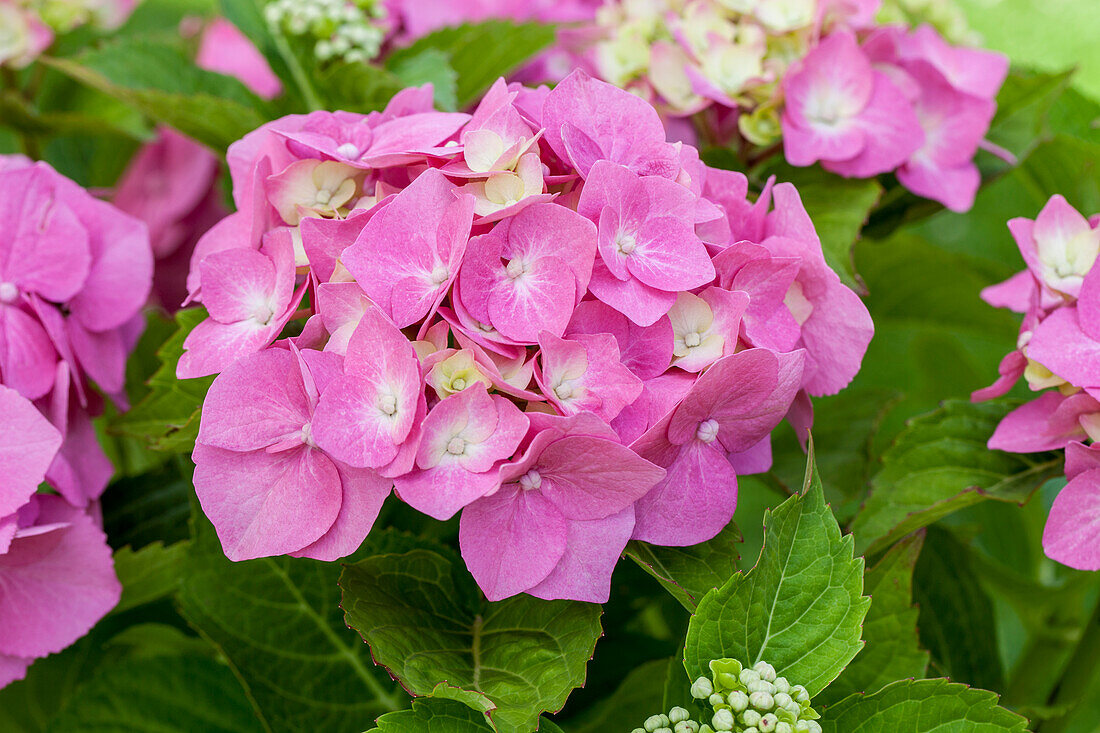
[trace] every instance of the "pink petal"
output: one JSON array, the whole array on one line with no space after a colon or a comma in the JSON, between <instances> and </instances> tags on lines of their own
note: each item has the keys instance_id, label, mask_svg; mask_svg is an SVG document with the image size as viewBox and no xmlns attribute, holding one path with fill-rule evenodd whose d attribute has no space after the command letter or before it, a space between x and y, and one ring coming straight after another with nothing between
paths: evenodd
<instances>
[{"instance_id":1,"label":"pink petal","mask_svg":"<svg viewBox=\"0 0 1100 733\"><path fill-rule=\"evenodd\" d=\"M58 358L50 339L40 323L18 307L0 304L0 371L3 375L4 383L30 399L36 399L46 394L53 385L54 365Z\"/></svg>"},{"instance_id":2,"label":"pink petal","mask_svg":"<svg viewBox=\"0 0 1100 733\"><path fill-rule=\"evenodd\" d=\"M392 486L392 481L368 469L357 469L335 462L341 480L342 496L339 513L330 529L315 542L290 554L296 557L306 557L327 562L331 562L354 553L369 533Z\"/></svg>"},{"instance_id":3,"label":"pink petal","mask_svg":"<svg viewBox=\"0 0 1100 733\"><path fill-rule=\"evenodd\" d=\"M589 300L579 304L574 310L565 335L609 333L614 336L620 352L620 362L643 381L657 376L667 370L671 363L674 337L669 319L663 317L649 327L642 327L635 324L625 316L608 305L597 300Z\"/></svg>"},{"instance_id":4,"label":"pink petal","mask_svg":"<svg viewBox=\"0 0 1100 733\"><path fill-rule=\"evenodd\" d=\"M883 72L874 71L874 90L870 101L857 119L857 123L866 134L866 142L861 152L856 156L839 161L828 161L822 164L828 170L849 177L867 178L893 170L904 162L923 145L925 137L918 118L909 101L901 90Z\"/></svg>"},{"instance_id":5,"label":"pink petal","mask_svg":"<svg viewBox=\"0 0 1100 733\"><path fill-rule=\"evenodd\" d=\"M1018 313L1025 313L1029 309L1031 301L1038 284L1033 273L1026 269L1017 273L1007 280L997 284L984 288L981 292L982 299L991 306L999 308L1007 308Z\"/></svg>"},{"instance_id":6,"label":"pink petal","mask_svg":"<svg viewBox=\"0 0 1100 733\"><path fill-rule=\"evenodd\" d=\"M630 538L634 525L634 506L629 506L620 512L603 519L587 521L568 521L567 527L566 550L557 566L542 582L526 591L531 595L547 600L565 599L594 603L606 603L609 598L612 573L622 552Z\"/></svg>"},{"instance_id":7,"label":"pink petal","mask_svg":"<svg viewBox=\"0 0 1100 733\"><path fill-rule=\"evenodd\" d=\"M228 324L254 317L259 312L264 311L270 315L274 310L275 273L275 265L270 259L259 251L248 249L232 249L207 256L201 263L203 295L203 303L215 320Z\"/></svg>"},{"instance_id":8,"label":"pink petal","mask_svg":"<svg viewBox=\"0 0 1100 733\"><path fill-rule=\"evenodd\" d=\"M37 489L61 445L62 438L59 433L32 403L12 389L0 385L0 473L4 478L0 495L0 517L9 516L27 502Z\"/></svg>"},{"instance_id":9,"label":"pink petal","mask_svg":"<svg viewBox=\"0 0 1100 733\"><path fill-rule=\"evenodd\" d=\"M1035 329L1027 347L1028 357L1042 365L1058 376L1077 386L1086 387L1100 386L1100 342L1087 336L1081 328L1076 307L1065 307L1055 311L1041 322Z\"/></svg>"},{"instance_id":10,"label":"pink petal","mask_svg":"<svg viewBox=\"0 0 1100 733\"><path fill-rule=\"evenodd\" d=\"M602 262L598 261L594 267L589 289L592 295L626 316L634 323L642 327L652 325L668 312L675 303L677 293L655 289L634 278L624 281L613 276Z\"/></svg>"},{"instance_id":11,"label":"pink petal","mask_svg":"<svg viewBox=\"0 0 1100 733\"><path fill-rule=\"evenodd\" d=\"M1035 399L1013 410L999 424L988 442L988 448L1017 453L1031 453L1063 448L1071 441L1085 439L1087 435L1076 418L1080 415L1100 410L1100 404L1084 393L1068 398L1056 392L1045 392Z\"/></svg>"},{"instance_id":12,"label":"pink petal","mask_svg":"<svg viewBox=\"0 0 1100 733\"><path fill-rule=\"evenodd\" d=\"M1068 566L1082 570L1100 570L1100 470L1094 469L1080 474L1071 480L1058 494L1051 509L1043 535L1044 550L1049 557Z\"/></svg>"}]
</instances>

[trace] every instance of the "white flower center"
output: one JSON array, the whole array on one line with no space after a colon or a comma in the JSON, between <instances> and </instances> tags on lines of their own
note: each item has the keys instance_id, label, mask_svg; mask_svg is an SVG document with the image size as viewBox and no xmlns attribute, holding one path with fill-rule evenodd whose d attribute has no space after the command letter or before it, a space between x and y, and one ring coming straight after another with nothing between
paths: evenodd
<instances>
[{"instance_id":1,"label":"white flower center","mask_svg":"<svg viewBox=\"0 0 1100 733\"><path fill-rule=\"evenodd\" d=\"M0 282L0 303L9 304L14 303L18 297L18 289L14 283L8 282Z\"/></svg>"},{"instance_id":2,"label":"white flower center","mask_svg":"<svg viewBox=\"0 0 1100 733\"><path fill-rule=\"evenodd\" d=\"M439 265L431 272L430 277L432 283L436 285L440 285L446 282L449 278L449 269L444 265Z\"/></svg>"},{"instance_id":3,"label":"white flower center","mask_svg":"<svg viewBox=\"0 0 1100 733\"><path fill-rule=\"evenodd\" d=\"M381 412L389 416L394 415L397 411L397 406L396 397L390 394L379 395L377 405Z\"/></svg>"},{"instance_id":4,"label":"white flower center","mask_svg":"<svg viewBox=\"0 0 1100 733\"><path fill-rule=\"evenodd\" d=\"M336 149L337 154L346 159L358 159L360 156L359 148L354 144L345 142Z\"/></svg>"},{"instance_id":5,"label":"white flower center","mask_svg":"<svg viewBox=\"0 0 1100 733\"><path fill-rule=\"evenodd\" d=\"M522 488L526 490L538 489L541 485L541 475L537 470L531 469L519 479L519 483Z\"/></svg>"},{"instance_id":6,"label":"white flower center","mask_svg":"<svg viewBox=\"0 0 1100 733\"><path fill-rule=\"evenodd\" d=\"M562 382L562 383L554 387L554 392L558 399L563 400L569 399L573 394L574 390L572 384L568 382Z\"/></svg>"},{"instance_id":7,"label":"white flower center","mask_svg":"<svg viewBox=\"0 0 1100 733\"><path fill-rule=\"evenodd\" d=\"M312 432L311 423L307 422L302 426L301 433L301 438L303 443L311 447L317 447L312 437Z\"/></svg>"},{"instance_id":8,"label":"white flower center","mask_svg":"<svg viewBox=\"0 0 1100 733\"><path fill-rule=\"evenodd\" d=\"M452 380L451 386L452 390L456 392L461 392L466 388L467 384L465 378L458 377Z\"/></svg>"},{"instance_id":9,"label":"white flower center","mask_svg":"<svg viewBox=\"0 0 1100 733\"><path fill-rule=\"evenodd\" d=\"M447 452L452 455L460 455L464 453L466 445L465 441L460 437L453 437L448 443L446 447Z\"/></svg>"},{"instance_id":10,"label":"white flower center","mask_svg":"<svg viewBox=\"0 0 1100 733\"><path fill-rule=\"evenodd\" d=\"M516 279L527 273L527 270L524 262L521 259L517 258L510 261L506 267L506 272L509 278Z\"/></svg>"},{"instance_id":11,"label":"white flower center","mask_svg":"<svg viewBox=\"0 0 1100 733\"><path fill-rule=\"evenodd\" d=\"M699 346L701 342L701 335L697 332L690 332L684 336L684 341L686 347L693 348Z\"/></svg>"},{"instance_id":12,"label":"white flower center","mask_svg":"<svg viewBox=\"0 0 1100 733\"><path fill-rule=\"evenodd\" d=\"M630 255L637 248L637 241L635 235L625 232L619 232L616 237L615 242L616 248L619 253L625 255Z\"/></svg>"},{"instance_id":13,"label":"white flower center","mask_svg":"<svg viewBox=\"0 0 1100 733\"><path fill-rule=\"evenodd\" d=\"M701 441L708 444L714 441L717 437L719 430L719 425L715 419L709 419L700 423L697 429L696 438Z\"/></svg>"}]
</instances>

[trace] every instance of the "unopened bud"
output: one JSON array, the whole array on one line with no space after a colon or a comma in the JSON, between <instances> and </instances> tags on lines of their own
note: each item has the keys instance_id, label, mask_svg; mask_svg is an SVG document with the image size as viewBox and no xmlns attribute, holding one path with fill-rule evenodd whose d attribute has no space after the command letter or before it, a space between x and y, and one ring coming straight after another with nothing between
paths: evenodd
<instances>
[{"instance_id":1,"label":"unopened bud","mask_svg":"<svg viewBox=\"0 0 1100 733\"><path fill-rule=\"evenodd\" d=\"M747 685L747 691L751 694L757 692L762 692L770 695L774 694L775 687L771 683L764 680L761 680L754 682Z\"/></svg>"},{"instance_id":2,"label":"unopened bud","mask_svg":"<svg viewBox=\"0 0 1100 733\"><path fill-rule=\"evenodd\" d=\"M755 726L760 722L762 715L757 711L752 709L748 709L741 714L740 719L743 724L747 726Z\"/></svg>"},{"instance_id":3,"label":"unopened bud","mask_svg":"<svg viewBox=\"0 0 1100 733\"><path fill-rule=\"evenodd\" d=\"M763 661L759 661L753 668L760 676L760 678L772 683L776 678L776 672L773 666Z\"/></svg>"},{"instance_id":4,"label":"unopened bud","mask_svg":"<svg viewBox=\"0 0 1100 733\"><path fill-rule=\"evenodd\" d=\"M789 694L777 691L774 695L774 703L777 707L785 708L793 701Z\"/></svg>"},{"instance_id":5,"label":"unopened bud","mask_svg":"<svg viewBox=\"0 0 1100 733\"><path fill-rule=\"evenodd\" d=\"M686 709L677 706L672 708L667 715L668 720L673 724L688 720L690 717L690 713Z\"/></svg>"},{"instance_id":6,"label":"unopened bud","mask_svg":"<svg viewBox=\"0 0 1100 733\"><path fill-rule=\"evenodd\" d=\"M668 721L667 717L660 715L653 715L646 719L643 725L644 725L645 730L651 733L655 733L659 728L667 726Z\"/></svg>"},{"instance_id":7,"label":"unopened bud","mask_svg":"<svg viewBox=\"0 0 1100 733\"><path fill-rule=\"evenodd\" d=\"M740 713L747 709L749 702L749 697L747 693L739 690L736 690L729 693L727 700L733 712Z\"/></svg>"},{"instance_id":8,"label":"unopened bud","mask_svg":"<svg viewBox=\"0 0 1100 733\"><path fill-rule=\"evenodd\" d=\"M733 714L729 709L724 709L716 712L712 718L711 724L716 731L733 731L736 722Z\"/></svg>"},{"instance_id":9,"label":"unopened bud","mask_svg":"<svg viewBox=\"0 0 1100 733\"><path fill-rule=\"evenodd\" d=\"M714 693L708 698L708 702L711 707L715 708L726 707L726 698L718 693Z\"/></svg>"},{"instance_id":10,"label":"unopened bud","mask_svg":"<svg viewBox=\"0 0 1100 733\"><path fill-rule=\"evenodd\" d=\"M775 733L778 722L778 717L771 713L762 716L762 717L757 726L762 733Z\"/></svg>"},{"instance_id":11,"label":"unopened bud","mask_svg":"<svg viewBox=\"0 0 1100 733\"><path fill-rule=\"evenodd\" d=\"M699 729L699 724L693 720L684 720L675 724L674 733L698 733Z\"/></svg>"},{"instance_id":12,"label":"unopened bud","mask_svg":"<svg viewBox=\"0 0 1100 733\"><path fill-rule=\"evenodd\" d=\"M710 697L714 692L713 685L710 679L705 677L700 677L691 685L691 694L694 699L705 699Z\"/></svg>"},{"instance_id":13,"label":"unopened bud","mask_svg":"<svg viewBox=\"0 0 1100 733\"><path fill-rule=\"evenodd\" d=\"M775 733L793 733L793 729L790 723L781 721L776 724Z\"/></svg>"},{"instance_id":14,"label":"unopened bud","mask_svg":"<svg viewBox=\"0 0 1100 733\"><path fill-rule=\"evenodd\" d=\"M785 693L789 693L791 689L791 686L788 681L785 677L777 677L773 683L777 692Z\"/></svg>"},{"instance_id":15,"label":"unopened bud","mask_svg":"<svg viewBox=\"0 0 1100 733\"><path fill-rule=\"evenodd\" d=\"M809 725L808 729L809 733L822 733L822 728L820 724L815 721L811 720L812 721L807 721Z\"/></svg>"},{"instance_id":16,"label":"unopened bud","mask_svg":"<svg viewBox=\"0 0 1100 733\"><path fill-rule=\"evenodd\" d=\"M790 694L795 701L799 703L808 703L810 699L808 692L804 686L800 685L793 685L790 690Z\"/></svg>"},{"instance_id":17,"label":"unopened bud","mask_svg":"<svg viewBox=\"0 0 1100 733\"><path fill-rule=\"evenodd\" d=\"M766 692L754 692L749 697L749 702L752 707L759 711L769 711L773 709L775 705L773 696Z\"/></svg>"},{"instance_id":18,"label":"unopened bud","mask_svg":"<svg viewBox=\"0 0 1100 733\"><path fill-rule=\"evenodd\" d=\"M781 708L786 711L796 718L803 712L801 706L797 703L792 701Z\"/></svg>"},{"instance_id":19,"label":"unopened bud","mask_svg":"<svg viewBox=\"0 0 1100 733\"><path fill-rule=\"evenodd\" d=\"M739 678L742 684L748 685L753 682L759 681L761 677L759 673L753 669L744 669L741 673Z\"/></svg>"}]
</instances>

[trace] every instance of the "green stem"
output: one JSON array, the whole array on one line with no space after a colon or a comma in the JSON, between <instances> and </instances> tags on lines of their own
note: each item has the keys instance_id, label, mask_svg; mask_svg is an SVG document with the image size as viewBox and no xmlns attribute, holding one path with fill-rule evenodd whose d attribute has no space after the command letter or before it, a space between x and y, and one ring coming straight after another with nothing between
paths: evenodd
<instances>
[{"instance_id":1,"label":"green stem","mask_svg":"<svg viewBox=\"0 0 1100 733\"><path fill-rule=\"evenodd\" d=\"M280 55L286 63L295 82L301 92L310 111L317 111L325 108L299 60L290 47L285 37L278 29L272 28L271 33L278 51Z\"/></svg>"},{"instance_id":2,"label":"green stem","mask_svg":"<svg viewBox=\"0 0 1100 733\"><path fill-rule=\"evenodd\" d=\"M33 107L33 96L22 86L19 76L15 70L9 67L2 67L0 71L0 85L5 90L10 91L29 106ZM31 159L37 160L42 157L38 140L33 134L25 130L19 130L18 135L22 152Z\"/></svg>"},{"instance_id":3,"label":"green stem","mask_svg":"<svg viewBox=\"0 0 1100 733\"><path fill-rule=\"evenodd\" d=\"M1069 706L1067 713L1046 721L1037 729L1043 733L1063 733L1072 721L1072 713L1077 709L1077 704L1085 698L1090 689L1100 667L1100 603L1098 603L1092 615L1083 630L1074 652L1064 670L1060 680L1048 699L1049 707Z\"/></svg>"}]
</instances>

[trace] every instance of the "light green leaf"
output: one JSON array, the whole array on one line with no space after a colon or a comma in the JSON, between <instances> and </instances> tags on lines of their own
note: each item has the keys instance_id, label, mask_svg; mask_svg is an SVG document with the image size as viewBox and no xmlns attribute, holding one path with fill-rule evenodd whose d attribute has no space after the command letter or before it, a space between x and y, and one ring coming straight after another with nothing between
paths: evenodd
<instances>
[{"instance_id":1,"label":"light green leaf","mask_svg":"<svg viewBox=\"0 0 1100 733\"><path fill-rule=\"evenodd\" d=\"M912 576L924 539L923 533L916 533L896 544L874 567L866 571L864 587L872 602L863 626L864 648L837 680L815 699L815 704L828 705L851 694L873 692L898 679L925 677L930 653L920 648L917 626L918 609L912 606Z\"/></svg>"},{"instance_id":2,"label":"light green leaf","mask_svg":"<svg viewBox=\"0 0 1100 733\"><path fill-rule=\"evenodd\" d=\"M1056 101L1066 92L1073 72L1047 74L1028 70L1014 69L1007 78L997 97L997 111L987 135L989 141L1006 149L1022 160L1050 133L1049 115ZM994 163L991 156L983 161L987 171L1005 169L1010 165L998 159Z\"/></svg>"},{"instance_id":3,"label":"light green leaf","mask_svg":"<svg viewBox=\"0 0 1100 733\"><path fill-rule=\"evenodd\" d=\"M663 547L636 541L630 542L624 553L656 579L689 611L694 611L698 603L707 592L724 584L737 569L738 554L737 545L742 539L735 523L732 522L711 540L696 545L683 547Z\"/></svg>"},{"instance_id":4,"label":"light green leaf","mask_svg":"<svg viewBox=\"0 0 1100 733\"><path fill-rule=\"evenodd\" d=\"M1004 680L1001 659L998 653L997 628L994 622L994 607L971 563L970 549L946 530L934 526L929 527L925 546L914 572L914 598L920 609L918 624L922 644L931 651L934 666L955 680L987 689L1004 689Z\"/></svg>"},{"instance_id":5,"label":"light green leaf","mask_svg":"<svg viewBox=\"0 0 1100 733\"><path fill-rule=\"evenodd\" d=\"M198 418L200 409L213 377L182 380L175 378L176 366L183 351L183 343L187 336L206 316L205 308L196 308L181 311L175 315L179 329L156 351L162 364L149 380L150 392L128 412L116 419L109 430L146 441L152 449L190 453L198 432Z\"/></svg>"},{"instance_id":6,"label":"light green leaf","mask_svg":"<svg viewBox=\"0 0 1100 733\"><path fill-rule=\"evenodd\" d=\"M123 588L121 599L113 612L118 613L171 595L177 587L188 542L178 542L166 547L158 540L135 551L129 545L114 553L114 567Z\"/></svg>"},{"instance_id":7,"label":"light green leaf","mask_svg":"<svg viewBox=\"0 0 1100 733\"><path fill-rule=\"evenodd\" d=\"M425 698L414 701L411 709L388 713L377 719L377 728L373 728L370 733L424 733L428 731L437 731L449 733L486 733L492 730L483 715L459 702L447 699Z\"/></svg>"},{"instance_id":8,"label":"light green leaf","mask_svg":"<svg viewBox=\"0 0 1100 733\"><path fill-rule=\"evenodd\" d=\"M988 498L1024 503L1039 486L1062 470L1062 458L1053 454L1013 454L988 450L986 443L996 426L1013 405L1005 401L976 404L951 399L935 412L914 419L882 458L882 467L872 480L872 492L852 526L859 552L872 554L882 550L902 536L928 525L957 510Z\"/></svg>"},{"instance_id":9,"label":"light green leaf","mask_svg":"<svg viewBox=\"0 0 1100 733\"><path fill-rule=\"evenodd\" d=\"M505 20L491 20L482 23L443 28L419 39L410 46L394 52L387 64L392 67L399 66L428 49L436 49L446 55L457 77L456 96L458 109L464 109L471 104L500 77L505 77L554 41L555 32L552 26L535 23L515 23Z\"/></svg>"},{"instance_id":10,"label":"light green leaf","mask_svg":"<svg viewBox=\"0 0 1100 733\"><path fill-rule=\"evenodd\" d=\"M405 87L420 86L426 83L432 83L435 103L437 108L444 111L454 111L457 107L457 74L450 66L448 53L436 48L425 48L420 53L413 55L402 54L388 59L386 66L400 81Z\"/></svg>"},{"instance_id":11,"label":"light green leaf","mask_svg":"<svg viewBox=\"0 0 1100 733\"><path fill-rule=\"evenodd\" d=\"M171 126L220 152L248 132L264 123L273 115L267 103L255 95L236 79L198 68L178 44L134 37L115 41L73 59L42 59L50 66L80 82L125 102L157 121Z\"/></svg>"},{"instance_id":12,"label":"light green leaf","mask_svg":"<svg viewBox=\"0 0 1100 733\"><path fill-rule=\"evenodd\" d=\"M261 719L273 731L363 730L381 713L404 707L408 700L383 671L373 666L368 649L355 634L344 626L339 604L339 564L287 557L267 558L235 563L225 558L213 528L196 505L191 544L178 597L185 618L222 652L244 686ZM406 542L402 536L387 532L373 534L360 552L387 551Z\"/></svg>"},{"instance_id":13,"label":"light green leaf","mask_svg":"<svg viewBox=\"0 0 1100 733\"><path fill-rule=\"evenodd\" d=\"M494 603L485 602L467 571L449 551L415 549L403 554L376 555L346 566L340 580L347 624L358 631L370 645L373 658L387 668L413 695L443 694L469 702L469 695L458 695L453 687L484 698L492 705L478 704L478 710L486 710L496 730L507 733L532 731L541 712L560 709L572 689L584 683L586 666L601 631L599 605L567 601L544 601L522 594Z\"/></svg>"},{"instance_id":14,"label":"light green leaf","mask_svg":"<svg viewBox=\"0 0 1100 733\"><path fill-rule=\"evenodd\" d=\"M210 733L245 733L264 730L254 715L244 693L228 668L208 657L189 655L129 660L106 669L76 694L46 730L58 733L114 733L121 731L168 733L202 731Z\"/></svg>"},{"instance_id":15,"label":"light green leaf","mask_svg":"<svg viewBox=\"0 0 1100 733\"><path fill-rule=\"evenodd\" d=\"M811 449L804 490L764 516L766 531L763 549L755 567L745 574L737 573L725 585L706 594L689 624L685 647L685 666L691 679L707 673L709 661L730 656L751 665L765 660L793 684L803 684L813 696L835 679L861 648L860 630L871 600L863 596L863 559L854 557L852 536L842 536L836 521L825 503Z\"/></svg>"},{"instance_id":16,"label":"light green leaf","mask_svg":"<svg viewBox=\"0 0 1100 733\"><path fill-rule=\"evenodd\" d=\"M1027 723L1025 719L998 706L996 694L940 679L909 681L898 681L871 695L849 697L823 712L820 722L825 733L963 733L1024 733Z\"/></svg>"}]
</instances>

